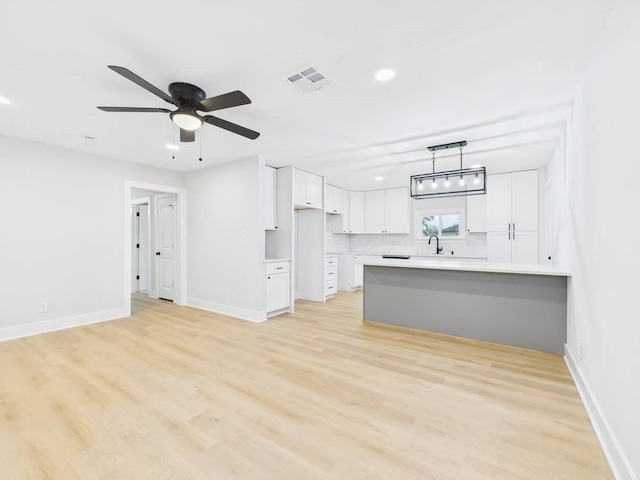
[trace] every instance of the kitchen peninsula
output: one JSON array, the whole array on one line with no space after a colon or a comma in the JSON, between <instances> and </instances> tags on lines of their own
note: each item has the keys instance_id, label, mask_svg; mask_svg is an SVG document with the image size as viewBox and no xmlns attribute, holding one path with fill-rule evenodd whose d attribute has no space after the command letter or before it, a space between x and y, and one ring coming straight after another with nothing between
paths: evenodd
<instances>
[{"instance_id":1,"label":"kitchen peninsula","mask_svg":"<svg viewBox=\"0 0 640 480\"><path fill-rule=\"evenodd\" d=\"M562 354L566 340L567 283L571 274L551 265L530 265L500 264L420 259L378 259L364 261L364 321L373 321L548 352Z\"/></svg>"}]
</instances>

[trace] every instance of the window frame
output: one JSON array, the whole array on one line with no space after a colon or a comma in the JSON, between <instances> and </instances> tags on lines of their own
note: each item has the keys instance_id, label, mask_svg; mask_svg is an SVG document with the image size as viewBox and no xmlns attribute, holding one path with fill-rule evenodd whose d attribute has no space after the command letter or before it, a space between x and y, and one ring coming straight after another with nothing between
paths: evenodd
<instances>
[{"instance_id":1,"label":"window frame","mask_svg":"<svg viewBox=\"0 0 640 480\"><path fill-rule=\"evenodd\" d=\"M451 239L455 240L465 238L466 228L465 208L450 208L448 209L423 209L415 211L414 224L414 235L416 239L423 240L428 240L429 236L422 235L422 219L426 216L435 216L440 217L450 215L458 215L460 220L459 223L459 230L458 235L442 235L442 222L439 218L438 225L438 232L437 236L441 239Z\"/></svg>"}]
</instances>

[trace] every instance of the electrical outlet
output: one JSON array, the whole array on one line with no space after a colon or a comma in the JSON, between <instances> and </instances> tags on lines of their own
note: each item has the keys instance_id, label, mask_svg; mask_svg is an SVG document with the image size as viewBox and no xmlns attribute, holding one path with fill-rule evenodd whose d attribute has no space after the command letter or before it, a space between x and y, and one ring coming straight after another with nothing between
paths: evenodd
<instances>
[{"instance_id":1,"label":"electrical outlet","mask_svg":"<svg viewBox=\"0 0 640 480\"><path fill-rule=\"evenodd\" d=\"M40 302L39 305L38 309L39 313L46 313L48 310L48 303L46 302Z\"/></svg>"}]
</instances>

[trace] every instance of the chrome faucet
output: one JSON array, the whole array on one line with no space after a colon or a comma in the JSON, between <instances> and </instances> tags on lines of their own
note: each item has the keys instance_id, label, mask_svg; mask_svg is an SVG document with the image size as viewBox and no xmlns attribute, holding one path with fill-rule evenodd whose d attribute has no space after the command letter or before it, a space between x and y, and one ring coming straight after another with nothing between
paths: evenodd
<instances>
[{"instance_id":1,"label":"chrome faucet","mask_svg":"<svg viewBox=\"0 0 640 480\"><path fill-rule=\"evenodd\" d=\"M435 238L436 240L436 254L440 254L440 253L443 249L443 247L440 247L439 244L439 239L437 235L431 235L428 240L428 243L430 246L432 238Z\"/></svg>"}]
</instances>

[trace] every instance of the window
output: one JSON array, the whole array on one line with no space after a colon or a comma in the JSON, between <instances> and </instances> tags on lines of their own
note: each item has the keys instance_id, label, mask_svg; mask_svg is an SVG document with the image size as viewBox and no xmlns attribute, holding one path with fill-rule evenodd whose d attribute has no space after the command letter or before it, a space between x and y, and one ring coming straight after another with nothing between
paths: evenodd
<instances>
[{"instance_id":1,"label":"window","mask_svg":"<svg viewBox=\"0 0 640 480\"><path fill-rule=\"evenodd\" d=\"M463 236L462 224L464 219L462 210L457 210L437 211L416 211L416 238L428 238L433 235L444 238L459 238Z\"/></svg>"}]
</instances>

